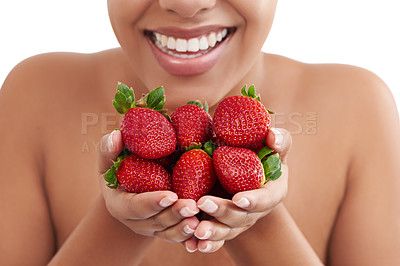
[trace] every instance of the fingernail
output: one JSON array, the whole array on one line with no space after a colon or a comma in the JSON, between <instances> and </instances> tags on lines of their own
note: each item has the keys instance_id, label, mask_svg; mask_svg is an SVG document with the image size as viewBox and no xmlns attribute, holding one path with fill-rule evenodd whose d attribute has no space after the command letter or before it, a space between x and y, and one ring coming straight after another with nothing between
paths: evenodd
<instances>
[{"instance_id":1,"label":"fingernail","mask_svg":"<svg viewBox=\"0 0 400 266\"><path fill-rule=\"evenodd\" d=\"M113 149L113 137L115 133L115 129L109 136L107 142L107 149L110 153Z\"/></svg>"},{"instance_id":2,"label":"fingernail","mask_svg":"<svg viewBox=\"0 0 400 266\"><path fill-rule=\"evenodd\" d=\"M198 236L199 239L203 240L208 239L211 235L211 231L209 230L207 230L203 236Z\"/></svg>"},{"instance_id":3,"label":"fingernail","mask_svg":"<svg viewBox=\"0 0 400 266\"><path fill-rule=\"evenodd\" d=\"M215 213L218 209L218 205L216 204L212 201L208 199L207 199L203 202L204 203L198 206L198 207L204 211L208 213Z\"/></svg>"},{"instance_id":4,"label":"fingernail","mask_svg":"<svg viewBox=\"0 0 400 266\"><path fill-rule=\"evenodd\" d=\"M187 226L184 226L183 230L186 234L190 235L194 233L196 231L192 229L188 226L190 225L185 225Z\"/></svg>"},{"instance_id":5,"label":"fingernail","mask_svg":"<svg viewBox=\"0 0 400 266\"><path fill-rule=\"evenodd\" d=\"M274 142L275 147L280 147L282 145L283 141L283 136L279 130L275 128L271 128L272 132L273 131L275 138L275 144Z\"/></svg>"},{"instance_id":6,"label":"fingernail","mask_svg":"<svg viewBox=\"0 0 400 266\"><path fill-rule=\"evenodd\" d=\"M199 249L200 251L205 253L210 251L211 249L211 244L208 242L206 246L207 247L203 249Z\"/></svg>"},{"instance_id":7,"label":"fingernail","mask_svg":"<svg viewBox=\"0 0 400 266\"><path fill-rule=\"evenodd\" d=\"M246 208L250 206L250 203L248 199L246 198L242 198L238 201L234 201L233 203L239 207L242 208Z\"/></svg>"},{"instance_id":8,"label":"fingernail","mask_svg":"<svg viewBox=\"0 0 400 266\"><path fill-rule=\"evenodd\" d=\"M180 212L181 216L186 217L191 217L195 215L196 214L198 213L193 211L187 207L185 207L181 209Z\"/></svg>"},{"instance_id":9,"label":"fingernail","mask_svg":"<svg viewBox=\"0 0 400 266\"><path fill-rule=\"evenodd\" d=\"M198 250L196 249L192 250L194 249L190 249L190 248L186 242L185 246L186 250L191 253L195 253L194 252Z\"/></svg>"},{"instance_id":10,"label":"fingernail","mask_svg":"<svg viewBox=\"0 0 400 266\"><path fill-rule=\"evenodd\" d=\"M160 200L159 205L164 208L171 206L171 205L177 200L169 197L164 197L164 198Z\"/></svg>"}]
</instances>

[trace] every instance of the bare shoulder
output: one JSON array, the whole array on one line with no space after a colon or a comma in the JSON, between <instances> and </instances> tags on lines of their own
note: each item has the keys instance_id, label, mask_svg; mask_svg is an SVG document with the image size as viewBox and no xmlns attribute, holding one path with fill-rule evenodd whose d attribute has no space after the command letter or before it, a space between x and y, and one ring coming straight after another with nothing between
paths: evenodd
<instances>
[{"instance_id":1,"label":"bare shoulder","mask_svg":"<svg viewBox=\"0 0 400 266\"><path fill-rule=\"evenodd\" d=\"M51 113L54 108L60 110L64 107L70 110L72 105L76 108L81 107L85 108L91 105L100 105L106 98L110 99L107 88L115 85L118 79L110 69L116 69L117 61L121 58L115 55L119 53L114 50L109 50L91 54L69 53L50 53L33 56L19 63L9 74L4 83L0 92L0 101L6 105L10 105L10 108L3 108L8 110L8 116L14 113L12 108L18 108L19 113L27 111L27 115L31 115L33 119L38 118L44 118L38 114ZM24 102L18 106L12 105L14 101Z\"/></svg>"},{"instance_id":2,"label":"bare shoulder","mask_svg":"<svg viewBox=\"0 0 400 266\"><path fill-rule=\"evenodd\" d=\"M369 101L381 102L394 108L394 100L389 89L382 79L372 72L366 69L356 66L341 64L308 64L278 55L268 55L267 60L271 61L273 66L274 76L277 76L280 84L289 84L291 87L291 92L297 96L305 95L309 99L321 101L330 101L339 100L341 101L334 104L348 104L348 107L356 110L364 104L373 104Z\"/></svg>"}]
</instances>

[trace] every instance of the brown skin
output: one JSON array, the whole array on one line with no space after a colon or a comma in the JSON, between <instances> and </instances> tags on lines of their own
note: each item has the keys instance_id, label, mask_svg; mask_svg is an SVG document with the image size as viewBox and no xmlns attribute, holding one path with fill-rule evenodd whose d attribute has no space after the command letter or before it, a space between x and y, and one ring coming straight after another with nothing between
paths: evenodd
<instances>
[{"instance_id":1,"label":"brown skin","mask_svg":"<svg viewBox=\"0 0 400 266\"><path fill-rule=\"evenodd\" d=\"M266 183L271 192L262 189L246 194L251 203L249 209L239 210L232 202L213 198L220 208L213 216L237 229L228 231L217 223L199 222L193 217L185 219L179 216L179 210L185 207L199 211L207 196L197 203L179 200L166 210L153 204L165 196L174 197L170 191L156 194L132 195L105 188L100 176L121 148L119 134L113 135L114 145L110 151L106 149L107 137L101 137L118 127L120 116L116 114L111 103L118 80L134 87L136 96L144 93L166 79L167 108L171 110L185 103L192 93L201 98L197 87L207 88L203 93L204 98L209 98L216 88L204 86L204 81L195 78L193 88L184 87L189 80L169 76L160 70L152 79L153 72L134 67L136 63L119 48L94 54L86 55L61 53L40 55L24 61L11 72L0 91L0 166L2 170L0 192L0 235L0 258L7 265L44 265L54 257L52 264L93 265L125 265L129 263L148 265L266 265L309 265L322 263L333 265L400 265L400 188L398 159L400 155L400 126L394 101L385 84L370 72L354 67L339 65L311 65L298 62L276 55L248 53L250 69L232 69L232 77L224 80L211 104L211 113L223 97L237 94L243 84L255 84L265 105L276 112L272 126L286 129L292 133L292 143L288 159L289 138L285 136L283 147L275 147L290 170L287 195L284 200L288 171L275 183ZM210 255L200 252L188 253L182 244L163 241L185 242L190 236L179 234L186 223L196 228L195 236L202 236L207 228L213 229ZM173 216L178 220L166 230L154 234L146 222L152 221L160 227ZM123 217L144 215L152 210L160 214L157 219L126 221ZM187 240L186 245L202 249L207 242ZM206 80L211 80L219 71L218 64L211 74ZM274 134L270 133L268 144L274 146ZM239 1L230 1L240 11ZM99 156L95 147L101 141ZM240 229L240 225L246 227L246 232ZM256 209L261 215L253 215Z\"/></svg>"}]
</instances>

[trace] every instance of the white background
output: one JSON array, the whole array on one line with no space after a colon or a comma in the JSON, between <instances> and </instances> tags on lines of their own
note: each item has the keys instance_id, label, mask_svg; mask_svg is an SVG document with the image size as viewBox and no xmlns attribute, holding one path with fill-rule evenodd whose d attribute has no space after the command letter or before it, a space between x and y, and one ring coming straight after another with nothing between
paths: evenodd
<instances>
[{"instance_id":1,"label":"white background","mask_svg":"<svg viewBox=\"0 0 400 266\"><path fill-rule=\"evenodd\" d=\"M400 15L400 9L396 0L279 0L278 8L273 28L263 50L269 52L279 54L305 62L314 63L341 63L355 65L371 70L381 77L389 86L396 99L398 107L400 103ZM18 62L30 56L41 53L56 51L67 51L89 53L118 46L108 20L106 0L0 0L0 84L2 84L8 73Z\"/></svg>"}]
</instances>

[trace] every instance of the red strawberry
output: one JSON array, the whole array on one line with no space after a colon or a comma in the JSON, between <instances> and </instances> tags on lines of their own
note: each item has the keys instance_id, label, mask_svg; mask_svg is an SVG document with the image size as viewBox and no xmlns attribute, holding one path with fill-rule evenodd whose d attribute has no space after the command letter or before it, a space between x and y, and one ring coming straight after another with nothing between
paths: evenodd
<instances>
[{"instance_id":1,"label":"red strawberry","mask_svg":"<svg viewBox=\"0 0 400 266\"><path fill-rule=\"evenodd\" d=\"M246 148L238 147L220 146L213 152L213 159L216 175L223 188L230 194L234 194L241 191L245 191L259 188L260 187L270 180L275 180L281 176L281 163L279 155L271 149L267 147L262 148L257 154Z\"/></svg>"},{"instance_id":2,"label":"red strawberry","mask_svg":"<svg viewBox=\"0 0 400 266\"><path fill-rule=\"evenodd\" d=\"M210 195L226 199L232 199L232 195L230 194L223 188L218 179L217 180L214 186L210 192L209 191L209 195Z\"/></svg>"},{"instance_id":3,"label":"red strawberry","mask_svg":"<svg viewBox=\"0 0 400 266\"><path fill-rule=\"evenodd\" d=\"M184 153L180 158L174 168L172 178L172 190L177 194L179 198L198 200L204 195L210 192L216 182L216 178L211 157L205 152L199 149L194 149Z\"/></svg>"},{"instance_id":4,"label":"red strawberry","mask_svg":"<svg viewBox=\"0 0 400 266\"><path fill-rule=\"evenodd\" d=\"M176 145L176 137L175 132L171 124L166 117L156 110L162 109L165 101L164 90L162 86L154 90L135 103L134 93L132 89L119 82L115 98L114 105L118 112L125 114L121 122L120 128L124 144L129 151L143 158L150 159L157 159L169 155L175 151Z\"/></svg>"},{"instance_id":5,"label":"red strawberry","mask_svg":"<svg viewBox=\"0 0 400 266\"><path fill-rule=\"evenodd\" d=\"M124 159L120 158L105 174L105 178L110 188L116 188L119 184L122 189L128 192L137 193L164 190L171 190L171 175L159 164L153 161L141 158L135 155L131 155Z\"/></svg>"},{"instance_id":6,"label":"red strawberry","mask_svg":"<svg viewBox=\"0 0 400 266\"><path fill-rule=\"evenodd\" d=\"M271 123L271 118L268 111L260 101L260 97L256 95L254 86L250 86L248 92L246 92L246 86L242 88L242 96L234 96L228 97L218 104L218 105L213 118L213 128L219 141L228 145L229 146L236 146L245 147L261 141L266 137Z\"/></svg>"},{"instance_id":7,"label":"red strawberry","mask_svg":"<svg viewBox=\"0 0 400 266\"><path fill-rule=\"evenodd\" d=\"M255 143L245 147L246 148L256 153L257 153L262 149L265 147L264 142L262 141Z\"/></svg>"},{"instance_id":8,"label":"red strawberry","mask_svg":"<svg viewBox=\"0 0 400 266\"><path fill-rule=\"evenodd\" d=\"M187 147L200 145L205 143L211 139L212 135L212 119L208 112L200 106L193 104L187 104L176 109L171 115L171 121L174 128L177 136L178 148L184 151Z\"/></svg>"},{"instance_id":9,"label":"red strawberry","mask_svg":"<svg viewBox=\"0 0 400 266\"><path fill-rule=\"evenodd\" d=\"M174 167L177 162L182 154L180 151L175 151L175 152L168 156L157 159L155 161L161 165L168 171L172 174L173 170Z\"/></svg>"},{"instance_id":10,"label":"red strawberry","mask_svg":"<svg viewBox=\"0 0 400 266\"><path fill-rule=\"evenodd\" d=\"M175 151L176 143L176 138L174 130L170 122L161 114L157 111L145 108L132 108L126 113L121 122L120 127L123 141L127 149L143 158L150 159L157 159L171 154Z\"/></svg>"},{"instance_id":11,"label":"red strawberry","mask_svg":"<svg viewBox=\"0 0 400 266\"><path fill-rule=\"evenodd\" d=\"M213 156L214 165L217 177L223 187L228 193L233 194L242 191L257 189L265 183L265 178L263 165L257 155L257 154L245 148L238 147L220 146L214 151Z\"/></svg>"}]
</instances>

